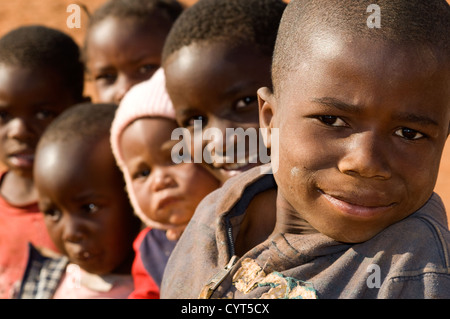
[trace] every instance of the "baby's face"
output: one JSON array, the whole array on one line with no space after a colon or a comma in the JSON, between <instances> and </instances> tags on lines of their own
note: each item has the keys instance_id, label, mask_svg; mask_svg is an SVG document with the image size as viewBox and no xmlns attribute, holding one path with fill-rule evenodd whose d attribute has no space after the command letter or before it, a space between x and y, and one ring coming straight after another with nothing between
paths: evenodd
<instances>
[{"instance_id":1,"label":"baby's face","mask_svg":"<svg viewBox=\"0 0 450 319\"><path fill-rule=\"evenodd\" d=\"M125 174L129 175L130 185L135 196L140 209L149 219L163 224L167 231L167 237L172 240L177 240L190 220L199 202L208 194L219 186L219 182L203 168L197 164L189 163L174 164L171 155L171 149L174 144L171 140L171 133L177 126L175 121L159 118L146 118L137 120L125 129L120 138L120 146L126 168Z\"/></svg>"},{"instance_id":2,"label":"baby's face","mask_svg":"<svg viewBox=\"0 0 450 319\"><path fill-rule=\"evenodd\" d=\"M159 67L161 63L161 52L169 27L157 17L145 27L139 26L131 21L111 17L103 20L93 27L89 34L87 44L87 67L90 78L94 81L98 102L119 104L126 92L134 85L150 78Z\"/></svg>"},{"instance_id":3,"label":"baby's face","mask_svg":"<svg viewBox=\"0 0 450 319\"><path fill-rule=\"evenodd\" d=\"M203 143L192 143L190 151L192 157L197 163L201 162L208 170L223 182L237 174L258 165L255 155L250 152L249 142L245 141L245 154L239 155L238 139L231 134L227 135L227 130L233 132L235 128L240 128L247 132L253 131L257 137L259 125L258 120L258 107L256 91L262 86L269 86L271 82L270 75L271 58L258 52L250 46L240 46L233 48L221 43L213 44L198 44L194 43L172 54L165 62L164 68L166 76L167 89L175 108L177 121L179 125L188 129L191 134L191 140L198 139L195 135L195 121L201 120L202 124L198 129L204 136L199 138ZM204 149L216 158L204 158ZM219 133L207 137L207 132L214 130ZM234 148L234 158L229 156Z\"/></svg>"},{"instance_id":4,"label":"baby's face","mask_svg":"<svg viewBox=\"0 0 450 319\"><path fill-rule=\"evenodd\" d=\"M32 69L14 66L0 65L0 160L10 169L21 175L31 176L34 160L35 147L42 133L54 118L75 102L69 90L63 87L61 78L49 70Z\"/></svg>"},{"instance_id":5,"label":"baby's face","mask_svg":"<svg viewBox=\"0 0 450 319\"><path fill-rule=\"evenodd\" d=\"M129 272L133 255L132 244L139 228L139 221L134 214L125 191L122 174L117 167L110 148L109 139L105 138L89 147L84 146L80 148L77 143L69 143L65 145L48 143L39 148L36 160L35 181L39 194L39 208L44 214L46 226L52 239L60 251L68 256L71 261L90 273L101 274Z\"/></svg>"},{"instance_id":6,"label":"baby's face","mask_svg":"<svg viewBox=\"0 0 450 319\"><path fill-rule=\"evenodd\" d=\"M441 154L449 131L450 113L449 69L429 56L429 51L423 48L408 48L355 38L350 46L336 36L327 38L326 47L319 41L313 47L311 57L299 62L298 69L287 73L275 96L260 89L260 94L267 103L262 105L261 118L271 119L273 127L279 128L279 151L271 160L278 160L279 167L275 177L278 184L281 203L305 219L317 230L337 240L347 242L361 242L369 239L388 226L406 217L421 207L432 194L438 171Z\"/></svg>"}]
</instances>

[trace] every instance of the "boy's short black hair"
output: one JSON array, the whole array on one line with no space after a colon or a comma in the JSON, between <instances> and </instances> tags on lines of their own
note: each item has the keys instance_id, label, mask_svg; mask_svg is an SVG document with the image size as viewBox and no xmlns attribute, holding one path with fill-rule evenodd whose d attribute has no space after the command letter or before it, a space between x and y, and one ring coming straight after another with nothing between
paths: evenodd
<instances>
[{"instance_id":1,"label":"boy's short black hair","mask_svg":"<svg viewBox=\"0 0 450 319\"><path fill-rule=\"evenodd\" d=\"M166 21L167 33L185 8L176 0L109 0L96 10L90 17L86 35L83 47L83 61L87 60L86 55L90 31L99 23L105 19L111 17L122 19L130 19L138 25L140 26L144 26L153 19L157 17Z\"/></svg>"},{"instance_id":2,"label":"boy's short black hair","mask_svg":"<svg viewBox=\"0 0 450 319\"><path fill-rule=\"evenodd\" d=\"M275 90L282 79L284 72L294 70L300 61L309 54L308 45L308 40L312 33L316 36L322 32L333 32L353 37L383 40L406 45L411 48L415 45L427 45L434 54L438 53L448 60L450 56L449 48L450 40L450 7L446 0L381 0L377 1L365 0L292 0L288 5L282 18L275 47L272 68L272 79ZM373 2L380 7L380 28L369 28L367 20L373 12L369 7Z\"/></svg>"},{"instance_id":3,"label":"boy's short black hair","mask_svg":"<svg viewBox=\"0 0 450 319\"><path fill-rule=\"evenodd\" d=\"M90 18L88 28L91 28L99 22L108 17L125 18L129 18L135 20L136 22L144 24L150 20L147 20L156 14L168 21L168 25L172 25L184 9L182 5L177 0L109 0L94 12Z\"/></svg>"},{"instance_id":4,"label":"boy's short black hair","mask_svg":"<svg viewBox=\"0 0 450 319\"><path fill-rule=\"evenodd\" d=\"M34 69L49 69L60 75L62 83L72 92L75 101L82 101L84 86L84 67L81 59L80 48L70 36L58 30L40 25L29 25L20 27L10 31L0 39L0 63L9 66L16 66Z\"/></svg>"},{"instance_id":5,"label":"boy's short black hair","mask_svg":"<svg viewBox=\"0 0 450 319\"><path fill-rule=\"evenodd\" d=\"M220 41L233 46L242 44L246 44L254 46L262 53L271 57L272 55L279 23L286 4L280 0L200 0L184 11L180 16L173 26L166 40L163 52L163 63L173 53L185 46L199 42L211 43Z\"/></svg>"},{"instance_id":6,"label":"boy's short black hair","mask_svg":"<svg viewBox=\"0 0 450 319\"><path fill-rule=\"evenodd\" d=\"M87 102L74 105L64 111L51 122L42 135L39 144L43 144L49 142L65 142L77 140L85 141L88 143L94 139L97 140L104 137L109 137L111 125L117 109L117 104L101 103L95 103Z\"/></svg>"}]
</instances>

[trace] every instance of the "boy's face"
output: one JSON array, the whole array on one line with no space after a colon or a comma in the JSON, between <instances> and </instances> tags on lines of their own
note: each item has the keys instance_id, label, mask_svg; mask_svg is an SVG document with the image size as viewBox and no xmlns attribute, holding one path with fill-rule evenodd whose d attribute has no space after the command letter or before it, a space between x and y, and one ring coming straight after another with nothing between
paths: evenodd
<instances>
[{"instance_id":1,"label":"boy's face","mask_svg":"<svg viewBox=\"0 0 450 319\"><path fill-rule=\"evenodd\" d=\"M102 141L95 143L89 147L80 147L78 143L48 143L39 149L36 160L35 183L39 193L39 208L44 214L46 225L52 239L59 250L68 256L71 261L90 273L101 274L116 272L129 271L127 262L132 256L132 242L137 233L137 221L130 206L121 174L116 166L115 161L110 149L109 140L105 137Z\"/></svg>"},{"instance_id":2,"label":"boy's face","mask_svg":"<svg viewBox=\"0 0 450 319\"><path fill-rule=\"evenodd\" d=\"M87 66L90 77L93 79L97 93L98 102L119 104L126 92L134 85L150 78L159 67L161 63L161 55L163 44L169 28L161 19L157 17L145 27L139 26L132 21L110 17L103 20L93 27L89 34L87 49Z\"/></svg>"},{"instance_id":3,"label":"boy's face","mask_svg":"<svg viewBox=\"0 0 450 319\"><path fill-rule=\"evenodd\" d=\"M126 168L126 174L129 174L132 189L140 209L148 218L167 226L167 237L172 240L177 240L187 225L200 201L211 192L219 187L219 182L203 168L197 164L189 163L174 164L171 157L171 151L173 144L170 138L172 132L177 126L175 121L159 118L147 118L137 120L125 129L120 140L120 145Z\"/></svg>"},{"instance_id":4,"label":"boy's face","mask_svg":"<svg viewBox=\"0 0 450 319\"><path fill-rule=\"evenodd\" d=\"M23 176L31 176L34 159L35 148L42 133L51 121L64 110L76 102L69 91L62 86L62 82L59 76L49 70L31 69L0 64L0 159L9 169Z\"/></svg>"},{"instance_id":5,"label":"boy's face","mask_svg":"<svg viewBox=\"0 0 450 319\"><path fill-rule=\"evenodd\" d=\"M274 155L279 161L279 167L275 177L279 187L280 205L286 214L303 218L319 231L339 241L348 242L361 242L369 239L388 226L406 217L421 207L431 195L435 184L441 155L449 131L450 115L449 69L430 58L429 51L419 48L408 48L360 39L356 39L348 45L336 35L325 39L328 46L319 45L320 41L314 44L310 57L298 62L298 69L286 73L275 96L265 89L259 90L262 126L279 127L279 153Z\"/></svg>"},{"instance_id":6,"label":"boy's face","mask_svg":"<svg viewBox=\"0 0 450 319\"><path fill-rule=\"evenodd\" d=\"M191 146L190 154L201 154L206 146L212 155L217 155L220 151L222 160L216 160L211 164L207 164L204 157L202 163L224 183L228 178L259 164L253 162L252 156L249 152L249 142L245 143L246 153L241 164L235 159L225 159L227 149L234 148L234 154L238 154L237 139L233 138L226 139L226 129L242 128L246 132L249 128L258 129L258 108L256 90L262 86L269 86L271 82L270 73L271 57L265 56L248 46L228 47L224 44L195 44L185 47L174 53L166 60L164 67L166 78L167 89L175 108L177 121L180 125L189 129L192 142L194 138L194 120L202 120L204 134L210 128L220 129L222 136L213 135L211 139L203 138L202 149L195 149Z\"/></svg>"}]
</instances>

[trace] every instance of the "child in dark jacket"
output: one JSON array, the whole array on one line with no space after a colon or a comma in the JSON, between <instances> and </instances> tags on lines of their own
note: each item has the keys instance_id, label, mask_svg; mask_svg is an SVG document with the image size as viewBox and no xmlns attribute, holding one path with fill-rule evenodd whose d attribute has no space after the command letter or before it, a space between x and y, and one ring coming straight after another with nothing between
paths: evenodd
<instances>
[{"instance_id":1,"label":"child in dark jacket","mask_svg":"<svg viewBox=\"0 0 450 319\"><path fill-rule=\"evenodd\" d=\"M168 262L161 289L161 298L450 298L450 238L444 206L438 195L433 192L443 148L449 134L450 120L450 99L449 4L443 0L395 0L377 1L381 14L381 28L374 27L367 10L367 1L342 0L310 1L293 0L287 6L279 27L272 68L273 88L265 87L258 90L260 126L270 131L264 144L271 149L272 164L265 167L274 174L264 173L258 168L241 173L202 201ZM272 210L262 209L252 214L252 207L263 201L276 203L276 222L273 228L261 228L261 220L271 218ZM280 140L270 138L277 133Z\"/></svg>"}]
</instances>

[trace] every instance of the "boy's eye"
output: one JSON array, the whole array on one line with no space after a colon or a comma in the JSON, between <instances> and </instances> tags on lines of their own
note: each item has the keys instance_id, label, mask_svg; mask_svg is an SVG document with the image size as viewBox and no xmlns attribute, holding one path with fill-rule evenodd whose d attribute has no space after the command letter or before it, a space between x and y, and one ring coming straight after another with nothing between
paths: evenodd
<instances>
[{"instance_id":1,"label":"boy's eye","mask_svg":"<svg viewBox=\"0 0 450 319\"><path fill-rule=\"evenodd\" d=\"M131 172L130 171L132 180L136 180L148 177L151 173L151 169L147 166L149 165L143 165L139 167Z\"/></svg>"},{"instance_id":2,"label":"boy's eye","mask_svg":"<svg viewBox=\"0 0 450 319\"><path fill-rule=\"evenodd\" d=\"M43 110L36 112L36 114L35 115L37 119L42 120L47 120L47 119L55 117L57 115L56 112L48 110Z\"/></svg>"},{"instance_id":3,"label":"boy's eye","mask_svg":"<svg viewBox=\"0 0 450 319\"><path fill-rule=\"evenodd\" d=\"M241 109L246 107L253 103L253 102L257 101L257 97L255 96L247 96L249 97L245 97L242 99L238 100L235 106L236 109Z\"/></svg>"},{"instance_id":4,"label":"boy's eye","mask_svg":"<svg viewBox=\"0 0 450 319\"><path fill-rule=\"evenodd\" d=\"M196 116L192 116L182 122L183 127L190 127L194 126L195 122L193 121L201 121L201 127L207 126L206 125L208 121L207 117L199 115L194 115Z\"/></svg>"},{"instance_id":5,"label":"boy's eye","mask_svg":"<svg viewBox=\"0 0 450 319\"><path fill-rule=\"evenodd\" d=\"M395 132L396 135L401 137L407 140L417 140L421 139L425 137L425 135L415 130L407 128L401 128L396 131Z\"/></svg>"},{"instance_id":6,"label":"boy's eye","mask_svg":"<svg viewBox=\"0 0 450 319\"><path fill-rule=\"evenodd\" d=\"M346 122L345 122L341 119L339 117L335 116L323 115L325 116L319 116L318 119L323 123L326 125L336 127L344 127L348 126Z\"/></svg>"},{"instance_id":7,"label":"boy's eye","mask_svg":"<svg viewBox=\"0 0 450 319\"><path fill-rule=\"evenodd\" d=\"M61 217L61 212L56 209L44 209L46 210L42 210L44 214L45 217L50 219L54 222L58 221Z\"/></svg>"},{"instance_id":8,"label":"boy's eye","mask_svg":"<svg viewBox=\"0 0 450 319\"><path fill-rule=\"evenodd\" d=\"M94 213L98 211L99 209L99 207L95 204L91 203L87 203L89 204L82 205L82 208L84 212L89 213Z\"/></svg>"},{"instance_id":9,"label":"boy's eye","mask_svg":"<svg viewBox=\"0 0 450 319\"><path fill-rule=\"evenodd\" d=\"M150 175L150 169L145 169L141 170L135 175L137 179L138 178L147 177Z\"/></svg>"},{"instance_id":10,"label":"boy's eye","mask_svg":"<svg viewBox=\"0 0 450 319\"><path fill-rule=\"evenodd\" d=\"M9 120L10 119L10 115L9 112L5 111L0 111L0 121L5 122Z\"/></svg>"},{"instance_id":11,"label":"boy's eye","mask_svg":"<svg viewBox=\"0 0 450 319\"><path fill-rule=\"evenodd\" d=\"M95 77L95 81L100 81L111 84L112 82L113 84L116 80L117 76L115 73L102 73L104 74L100 74L96 76Z\"/></svg>"},{"instance_id":12,"label":"boy's eye","mask_svg":"<svg viewBox=\"0 0 450 319\"><path fill-rule=\"evenodd\" d=\"M140 74L145 75L154 73L159 67L158 65L148 64L141 66L138 71Z\"/></svg>"}]
</instances>

